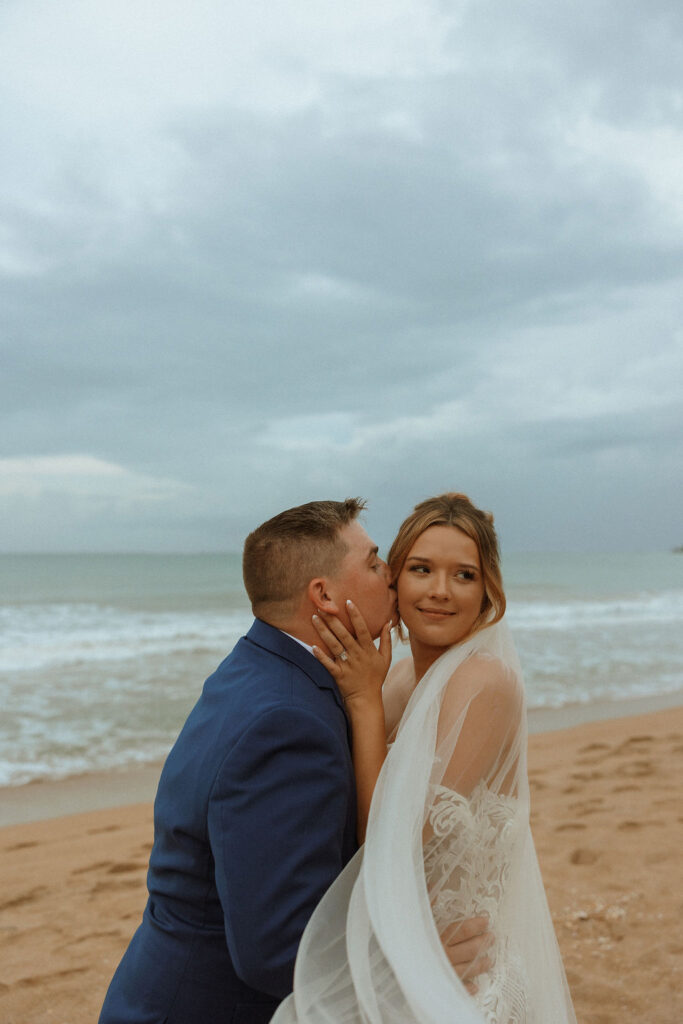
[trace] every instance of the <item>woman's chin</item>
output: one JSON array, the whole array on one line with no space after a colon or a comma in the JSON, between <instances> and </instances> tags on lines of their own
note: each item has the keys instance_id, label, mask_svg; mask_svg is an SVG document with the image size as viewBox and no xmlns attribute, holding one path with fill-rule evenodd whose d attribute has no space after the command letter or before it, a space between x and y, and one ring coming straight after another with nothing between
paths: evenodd
<instances>
[{"instance_id":1,"label":"woman's chin","mask_svg":"<svg viewBox=\"0 0 683 1024\"><path fill-rule=\"evenodd\" d=\"M434 647L442 650L459 644L469 639L474 631L474 625L464 628L460 625L456 628L450 623L440 622L421 623L411 628L406 624L411 641L415 641L425 647Z\"/></svg>"}]
</instances>

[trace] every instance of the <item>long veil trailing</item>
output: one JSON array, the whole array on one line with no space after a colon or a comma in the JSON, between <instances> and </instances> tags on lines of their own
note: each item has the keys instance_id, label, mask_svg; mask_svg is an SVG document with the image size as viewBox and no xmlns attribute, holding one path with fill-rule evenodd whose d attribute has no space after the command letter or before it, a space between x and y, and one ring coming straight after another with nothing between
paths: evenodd
<instances>
[{"instance_id":1,"label":"long veil trailing","mask_svg":"<svg viewBox=\"0 0 683 1024\"><path fill-rule=\"evenodd\" d=\"M499 622L445 652L415 687L383 767L373 798L365 844L324 896L304 932L296 963L293 994L277 1009L273 1024L572 1024L575 1018L529 828L529 793L526 762L526 718L521 671L507 627ZM479 993L470 996L447 958L440 936L446 932L449 943L460 922L487 912L494 937L493 966L478 979Z\"/></svg>"}]
</instances>

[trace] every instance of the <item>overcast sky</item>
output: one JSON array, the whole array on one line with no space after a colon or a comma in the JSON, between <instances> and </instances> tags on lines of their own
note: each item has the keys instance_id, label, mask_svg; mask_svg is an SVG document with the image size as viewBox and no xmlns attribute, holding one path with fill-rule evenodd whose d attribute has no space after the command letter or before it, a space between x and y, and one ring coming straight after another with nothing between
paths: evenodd
<instances>
[{"instance_id":1,"label":"overcast sky","mask_svg":"<svg viewBox=\"0 0 683 1024\"><path fill-rule=\"evenodd\" d=\"M505 550L655 550L682 543L683 245L683 7L679 0L476 0L472 2L297 0L4 0L0 8L0 305L0 550L205 550L239 548L247 530L281 509L314 498L362 495L371 503L365 524L383 545L416 501L447 489L463 490L495 514Z\"/></svg>"}]
</instances>

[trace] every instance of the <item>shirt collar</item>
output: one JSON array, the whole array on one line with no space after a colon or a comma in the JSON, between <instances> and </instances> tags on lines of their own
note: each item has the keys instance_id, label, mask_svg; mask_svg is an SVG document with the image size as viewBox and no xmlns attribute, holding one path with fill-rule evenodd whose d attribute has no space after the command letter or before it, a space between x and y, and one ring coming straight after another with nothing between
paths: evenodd
<instances>
[{"instance_id":1,"label":"shirt collar","mask_svg":"<svg viewBox=\"0 0 683 1024\"><path fill-rule=\"evenodd\" d=\"M283 630L281 630L284 634L292 639L305 648L309 653L313 654L313 647L302 640Z\"/></svg>"}]
</instances>

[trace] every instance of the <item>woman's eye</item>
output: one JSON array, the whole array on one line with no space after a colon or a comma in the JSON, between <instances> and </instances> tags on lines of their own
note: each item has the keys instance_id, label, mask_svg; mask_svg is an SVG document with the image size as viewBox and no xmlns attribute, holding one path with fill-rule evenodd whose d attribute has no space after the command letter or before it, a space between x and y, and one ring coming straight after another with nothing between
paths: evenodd
<instances>
[{"instance_id":1,"label":"woman's eye","mask_svg":"<svg viewBox=\"0 0 683 1024\"><path fill-rule=\"evenodd\" d=\"M462 570L456 575L460 578L470 581L474 580L476 578L475 573L469 570Z\"/></svg>"},{"instance_id":2,"label":"woman's eye","mask_svg":"<svg viewBox=\"0 0 683 1024\"><path fill-rule=\"evenodd\" d=\"M424 574L428 572L428 568L425 566L415 565L410 567L410 571L413 573Z\"/></svg>"}]
</instances>

